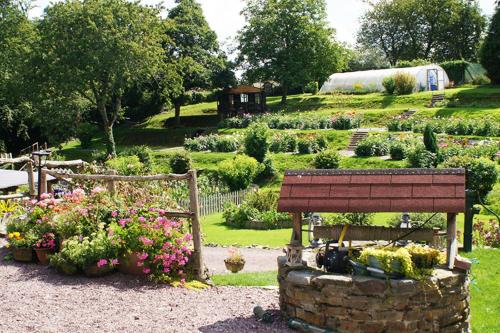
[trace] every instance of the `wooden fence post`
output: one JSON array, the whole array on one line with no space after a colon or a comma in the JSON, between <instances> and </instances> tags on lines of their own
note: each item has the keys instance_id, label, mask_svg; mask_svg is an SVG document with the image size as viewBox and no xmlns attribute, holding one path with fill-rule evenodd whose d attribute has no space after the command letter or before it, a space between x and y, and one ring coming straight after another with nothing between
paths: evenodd
<instances>
[{"instance_id":1,"label":"wooden fence post","mask_svg":"<svg viewBox=\"0 0 500 333\"><path fill-rule=\"evenodd\" d=\"M456 235L457 231L456 224L456 213L448 213L447 216L447 265L449 269L453 269L454 267L455 258L458 253L458 247Z\"/></svg>"},{"instance_id":2,"label":"wooden fence post","mask_svg":"<svg viewBox=\"0 0 500 333\"><path fill-rule=\"evenodd\" d=\"M106 185L108 192L112 195L116 194L115 193L115 184L114 180L108 180L106 183ZM111 175L115 175L118 173L114 170L110 170L109 173Z\"/></svg>"},{"instance_id":3,"label":"wooden fence post","mask_svg":"<svg viewBox=\"0 0 500 333\"><path fill-rule=\"evenodd\" d=\"M29 195L32 199L33 198L37 195L36 193L35 186L34 173L33 164L31 160L27 162L27 169L28 181Z\"/></svg>"},{"instance_id":4,"label":"wooden fence post","mask_svg":"<svg viewBox=\"0 0 500 333\"><path fill-rule=\"evenodd\" d=\"M41 169L40 171L41 175L40 180L40 184L38 184L38 185L41 190L40 194L41 193L47 193L47 176L46 169Z\"/></svg>"},{"instance_id":5,"label":"wooden fence post","mask_svg":"<svg viewBox=\"0 0 500 333\"><path fill-rule=\"evenodd\" d=\"M197 184L197 177L196 170L191 170L188 173L190 177L189 178L190 203L189 204L192 215L192 228L194 251L194 265L195 275L198 280L206 280L204 275L205 271L202 250L201 225L200 226L199 213L198 191Z\"/></svg>"}]
</instances>

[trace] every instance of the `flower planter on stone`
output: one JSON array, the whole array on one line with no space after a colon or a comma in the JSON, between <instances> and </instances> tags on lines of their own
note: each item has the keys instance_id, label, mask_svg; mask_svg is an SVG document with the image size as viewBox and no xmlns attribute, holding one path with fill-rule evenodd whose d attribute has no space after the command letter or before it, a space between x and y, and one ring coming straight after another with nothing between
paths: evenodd
<instances>
[{"instance_id":1,"label":"flower planter on stone","mask_svg":"<svg viewBox=\"0 0 500 333\"><path fill-rule=\"evenodd\" d=\"M12 252L14 260L22 262L32 262L33 260L33 250L30 248L12 248Z\"/></svg>"},{"instance_id":2,"label":"flower planter on stone","mask_svg":"<svg viewBox=\"0 0 500 333\"><path fill-rule=\"evenodd\" d=\"M51 249L45 248L35 248L36 255L40 264L45 266L49 265L49 256L53 254L55 252Z\"/></svg>"},{"instance_id":3,"label":"flower planter on stone","mask_svg":"<svg viewBox=\"0 0 500 333\"><path fill-rule=\"evenodd\" d=\"M107 265L100 267L99 268L97 264L94 264L89 266L84 269L84 274L88 277L101 277L113 272L114 268L113 266Z\"/></svg>"},{"instance_id":4,"label":"flower planter on stone","mask_svg":"<svg viewBox=\"0 0 500 333\"><path fill-rule=\"evenodd\" d=\"M226 268L233 273L237 273L243 269L245 264L245 262L244 260L239 262L232 262L227 259L225 260L224 260Z\"/></svg>"},{"instance_id":5,"label":"flower planter on stone","mask_svg":"<svg viewBox=\"0 0 500 333\"><path fill-rule=\"evenodd\" d=\"M123 256L123 257L118 267L120 272L131 275L141 276L145 276L144 270L144 266L138 266L139 261L140 263L139 254L137 253L128 253Z\"/></svg>"}]
</instances>

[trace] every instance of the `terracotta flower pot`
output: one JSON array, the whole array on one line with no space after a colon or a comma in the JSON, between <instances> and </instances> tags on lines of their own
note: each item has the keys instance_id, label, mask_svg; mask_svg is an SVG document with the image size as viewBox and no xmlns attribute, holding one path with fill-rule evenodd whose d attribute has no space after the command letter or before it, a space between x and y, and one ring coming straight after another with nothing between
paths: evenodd
<instances>
[{"instance_id":1,"label":"terracotta flower pot","mask_svg":"<svg viewBox=\"0 0 500 333\"><path fill-rule=\"evenodd\" d=\"M88 277L101 277L110 273L114 270L114 267L107 265L100 267L98 267L96 263L89 266L84 269L84 274Z\"/></svg>"},{"instance_id":2,"label":"terracotta flower pot","mask_svg":"<svg viewBox=\"0 0 500 333\"><path fill-rule=\"evenodd\" d=\"M139 276L144 276L147 275L143 272L144 266L138 266L139 261L140 262L138 253L126 253L122 258L118 267L120 272L127 274Z\"/></svg>"},{"instance_id":3,"label":"terracotta flower pot","mask_svg":"<svg viewBox=\"0 0 500 333\"><path fill-rule=\"evenodd\" d=\"M35 251L40 264L45 266L49 265L49 256L53 254L54 252L53 250L44 248L35 248Z\"/></svg>"},{"instance_id":4,"label":"terracotta flower pot","mask_svg":"<svg viewBox=\"0 0 500 333\"><path fill-rule=\"evenodd\" d=\"M33 252L32 248L12 248L12 252L14 260L22 262L32 262L33 260Z\"/></svg>"},{"instance_id":5,"label":"terracotta flower pot","mask_svg":"<svg viewBox=\"0 0 500 333\"><path fill-rule=\"evenodd\" d=\"M237 262L232 262L225 260L224 260L226 268L233 273L237 273L243 269L245 264L245 261Z\"/></svg>"}]
</instances>

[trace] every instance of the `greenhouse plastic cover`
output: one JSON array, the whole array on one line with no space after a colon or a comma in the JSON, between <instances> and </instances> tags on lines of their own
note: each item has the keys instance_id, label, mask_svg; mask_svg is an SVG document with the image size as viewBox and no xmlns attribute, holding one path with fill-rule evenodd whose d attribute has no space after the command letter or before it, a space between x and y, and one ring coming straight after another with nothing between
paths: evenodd
<instances>
[{"instance_id":1,"label":"greenhouse plastic cover","mask_svg":"<svg viewBox=\"0 0 500 333\"><path fill-rule=\"evenodd\" d=\"M423 66L404 68L395 68L375 70L351 72L345 73L338 73L331 75L321 88L320 93L330 93L336 91L353 91L357 90L368 91L383 91L385 90L382 84L384 78L395 75L400 72L407 73L415 77L417 84L414 91L435 90L443 90L449 86L449 78L443 68L438 65L433 64Z\"/></svg>"}]
</instances>

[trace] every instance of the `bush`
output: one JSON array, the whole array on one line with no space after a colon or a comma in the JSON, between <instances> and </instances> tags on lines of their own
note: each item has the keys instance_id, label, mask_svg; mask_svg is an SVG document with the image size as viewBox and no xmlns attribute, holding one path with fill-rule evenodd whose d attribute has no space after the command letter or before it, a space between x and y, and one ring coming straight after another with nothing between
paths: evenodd
<instances>
[{"instance_id":1,"label":"bush","mask_svg":"<svg viewBox=\"0 0 500 333\"><path fill-rule=\"evenodd\" d=\"M241 141L239 136L208 135L209 136L202 136L185 140L184 145L185 150L201 152L199 151L225 152L233 152L238 150L241 146Z\"/></svg>"},{"instance_id":2,"label":"bush","mask_svg":"<svg viewBox=\"0 0 500 333\"><path fill-rule=\"evenodd\" d=\"M87 123L85 123L80 125L77 129L76 134L82 148L87 149L91 147L92 145L92 141L95 130L95 126L92 125Z\"/></svg>"},{"instance_id":3,"label":"bush","mask_svg":"<svg viewBox=\"0 0 500 333\"><path fill-rule=\"evenodd\" d=\"M384 78L382 83L387 93L392 95L394 93L395 89L395 80L393 76L389 76Z\"/></svg>"},{"instance_id":4,"label":"bush","mask_svg":"<svg viewBox=\"0 0 500 333\"><path fill-rule=\"evenodd\" d=\"M169 164L171 169L173 173L178 174L184 174L188 172L192 167L192 161L191 157L188 153L184 152L180 152L173 154L169 159Z\"/></svg>"},{"instance_id":5,"label":"bush","mask_svg":"<svg viewBox=\"0 0 500 333\"><path fill-rule=\"evenodd\" d=\"M409 119L399 118L392 118L387 124L387 128L389 132L391 132L412 131L414 125L414 121Z\"/></svg>"},{"instance_id":6,"label":"bush","mask_svg":"<svg viewBox=\"0 0 500 333\"><path fill-rule=\"evenodd\" d=\"M487 85L491 84L491 80L485 75L481 75L476 77L472 80L472 84L475 85Z\"/></svg>"},{"instance_id":7,"label":"bush","mask_svg":"<svg viewBox=\"0 0 500 333\"><path fill-rule=\"evenodd\" d=\"M422 226L424 222L425 222L435 214L433 213L410 213L410 223L414 229ZM424 227L427 228L438 228L442 230L446 229L446 215L441 213L433 217ZM401 215L394 215L389 221L389 225L392 227L400 227L402 222Z\"/></svg>"},{"instance_id":8,"label":"bush","mask_svg":"<svg viewBox=\"0 0 500 333\"><path fill-rule=\"evenodd\" d=\"M433 153L437 153L438 152L438 148L436 138L436 136L431 125L427 124L425 129L424 132L424 136L423 138L424 144L427 150Z\"/></svg>"},{"instance_id":9,"label":"bush","mask_svg":"<svg viewBox=\"0 0 500 333\"><path fill-rule=\"evenodd\" d=\"M310 93L314 95L318 94L319 88L318 82L314 81L316 82L311 82L306 85L304 89L305 94L306 93Z\"/></svg>"},{"instance_id":10,"label":"bush","mask_svg":"<svg viewBox=\"0 0 500 333\"><path fill-rule=\"evenodd\" d=\"M394 75L395 86L394 93L397 95L404 95L413 93L416 87L416 79L412 75L402 72L400 72Z\"/></svg>"},{"instance_id":11,"label":"bush","mask_svg":"<svg viewBox=\"0 0 500 333\"><path fill-rule=\"evenodd\" d=\"M327 143L326 139L322 136L309 136L306 138L300 139L298 142L298 150L299 154L310 154L319 152L327 148Z\"/></svg>"},{"instance_id":12,"label":"bush","mask_svg":"<svg viewBox=\"0 0 500 333\"><path fill-rule=\"evenodd\" d=\"M340 155L335 151L331 150L327 150L321 152L316 155L313 162L316 169L336 169L339 167L340 161Z\"/></svg>"},{"instance_id":13,"label":"bush","mask_svg":"<svg viewBox=\"0 0 500 333\"><path fill-rule=\"evenodd\" d=\"M378 137L372 136L359 142L355 150L355 154L360 157L381 156L386 156L389 152L389 146L386 139Z\"/></svg>"},{"instance_id":14,"label":"bush","mask_svg":"<svg viewBox=\"0 0 500 333\"><path fill-rule=\"evenodd\" d=\"M396 142L391 143L389 151L392 160L402 160L406 158L407 152L407 147L404 143L396 141Z\"/></svg>"},{"instance_id":15,"label":"bush","mask_svg":"<svg viewBox=\"0 0 500 333\"><path fill-rule=\"evenodd\" d=\"M406 68L413 67L422 66L430 64L430 63L428 60L424 59L415 59L411 60L401 60L397 61L395 68Z\"/></svg>"},{"instance_id":16,"label":"bush","mask_svg":"<svg viewBox=\"0 0 500 333\"><path fill-rule=\"evenodd\" d=\"M408 163L411 168L432 168L436 166L437 162L437 158L436 154L432 153L425 149L425 146L419 145L408 151L407 156Z\"/></svg>"},{"instance_id":17,"label":"bush","mask_svg":"<svg viewBox=\"0 0 500 333\"><path fill-rule=\"evenodd\" d=\"M297 135L285 132L283 133L277 133L272 137L270 146L269 150L274 153L287 152L295 152L297 149L298 140Z\"/></svg>"},{"instance_id":18,"label":"bush","mask_svg":"<svg viewBox=\"0 0 500 333\"><path fill-rule=\"evenodd\" d=\"M268 180L276 176L278 172L274 166L273 160L270 157L266 157L263 163L262 164L262 171L260 172L258 176L259 180Z\"/></svg>"},{"instance_id":19,"label":"bush","mask_svg":"<svg viewBox=\"0 0 500 333\"><path fill-rule=\"evenodd\" d=\"M134 146L126 149L119 153L119 156L136 156L138 157L140 162L144 164L144 165L147 170L151 170L153 165L153 153L152 149L147 146L141 145L143 146Z\"/></svg>"},{"instance_id":20,"label":"bush","mask_svg":"<svg viewBox=\"0 0 500 333\"><path fill-rule=\"evenodd\" d=\"M323 224L326 225L346 225L346 224L350 225L361 226L368 225L368 226L373 224L375 214L371 213L343 213L339 214L334 214L326 218Z\"/></svg>"},{"instance_id":21,"label":"bush","mask_svg":"<svg viewBox=\"0 0 500 333\"><path fill-rule=\"evenodd\" d=\"M463 168L467 171L466 184L467 188L478 192L481 198L485 198L487 195L493 188L496 183L498 177L498 173L495 162L492 161L485 158L475 158L468 156L456 156L449 159L439 166L446 168Z\"/></svg>"},{"instance_id":22,"label":"bush","mask_svg":"<svg viewBox=\"0 0 500 333\"><path fill-rule=\"evenodd\" d=\"M218 172L222 179L227 184L231 191L235 191L248 188L250 184L254 181L257 175L263 170L263 166L257 162L255 158L244 155L238 155L232 160L226 160L219 163L218 168Z\"/></svg>"},{"instance_id":23,"label":"bush","mask_svg":"<svg viewBox=\"0 0 500 333\"><path fill-rule=\"evenodd\" d=\"M132 155L134 156L120 156L109 160L105 162L106 166L118 172L118 174L127 176L132 175L141 175L145 169L143 163L141 163L138 156Z\"/></svg>"},{"instance_id":24,"label":"bush","mask_svg":"<svg viewBox=\"0 0 500 333\"><path fill-rule=\"evenodd\" d=\"M248 156L255 158L259 163L263 162L267 153L269 149L270 144L269 135L269 131L267 125L263 124L258 124L251 126L246 135L244 140L245 152Z\"/></svg>"}]
</instances>

